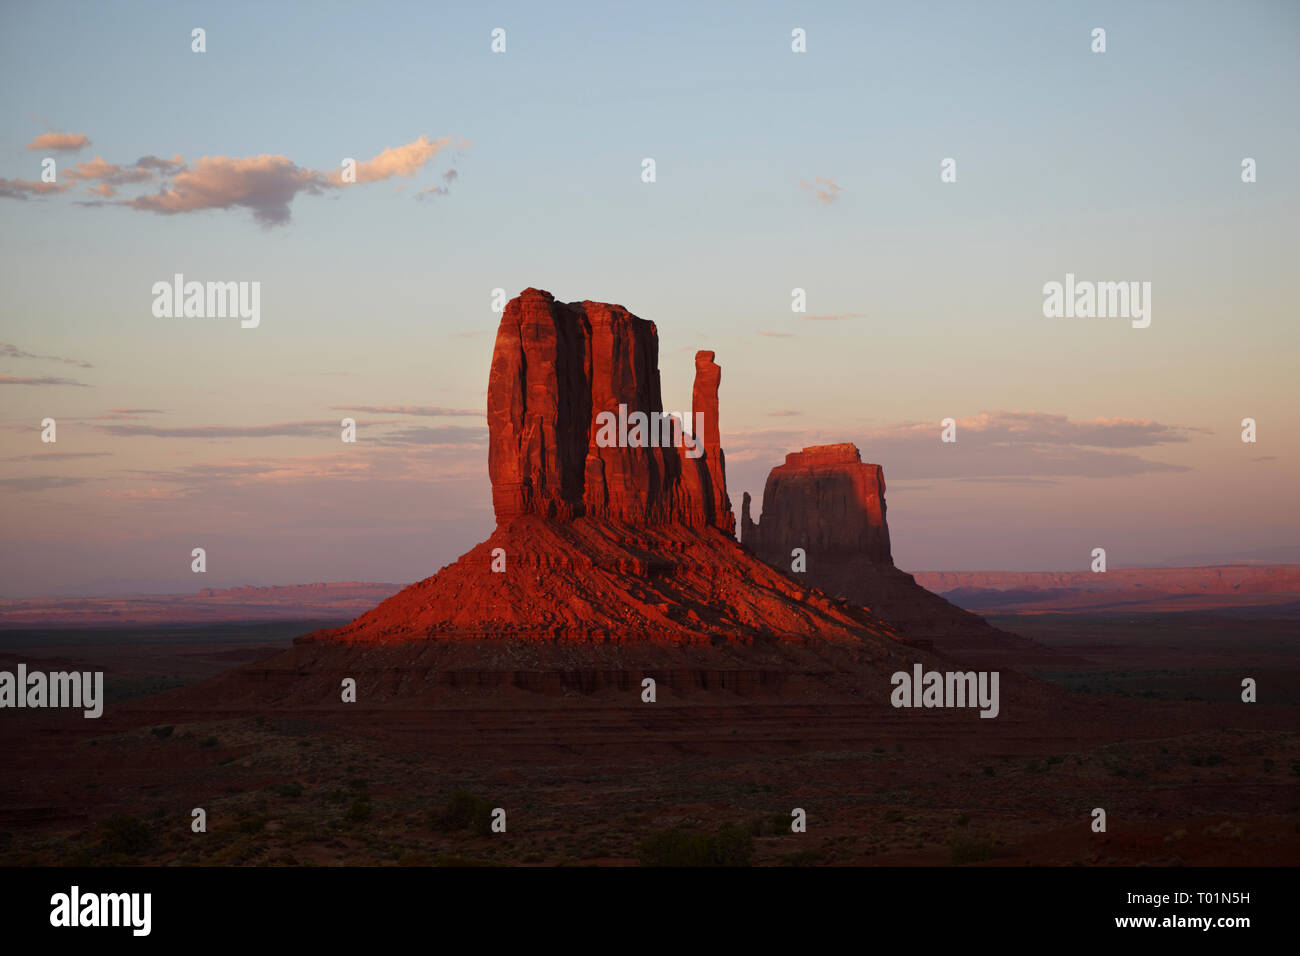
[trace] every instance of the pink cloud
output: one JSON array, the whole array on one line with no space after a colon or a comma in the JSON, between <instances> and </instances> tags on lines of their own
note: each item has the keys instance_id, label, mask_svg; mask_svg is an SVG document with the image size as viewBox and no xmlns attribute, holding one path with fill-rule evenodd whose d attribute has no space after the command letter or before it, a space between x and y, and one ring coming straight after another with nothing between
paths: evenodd
<instances>
[{"instance_id":1,"label":"pink cloud","mask_svg":"<svg viewBox=\"0 0 1300 956\"><path fill-rule=\"evenodd\" d=\"M249 208L258 222L268 226L287 223L290 218L290 204L299 191L317 195L328 184L321 173L297 166L285 156L263 154L255 157L237 158L221 156L200 158L194 167L181 170L172 179L171 188L123 201L126 206L166 214L174 214L205 209Z\"/></svg>"},{"instance_id":2,"label":"pink cloud","mask_svg":"<svg viewBox=\"0 0 1300 956\"><path fill-rule=\"evenodd\" d=\"M451 143L451 137L443 137L436 140L430 140L422 134L418 139L398 147L385 149L371 160L356 163L356 184L386 180L396 176L409 177L418 172L441 151ZM328 175L331 185L345 185L342 176L342 170L335 170ZM468 145L467 141L457 145Z\"/></svg>"},{"instance_id":3,"label":"pink cloud","mask_svg":"<svg viewBox=\"0 0 1300 956\"><path fill-rule=\"evenodd\" d=\"M106 162L102 157L98 156L91 160L76 163L73 169L63 173L66 178L76 180L102 180L106 184L121 185L151 181L157 179L157 174L152 168L136 166L132 167L125 167Z\"/></svg>"},{"instance_id":4,"label":"pink cloud","mask_svg":"<svg viewBox=\"0 0 1300 956\"><path fill-rule=\"evenodd\" d=\"M178 153L170 160L148 155L127 166L110 163L100 157L75 164L58 183L0 179L0 198L26 199L30 196L61 192L80 180L97 200L77 203L84 206L118 205L168 215L211 209L247 208L264 227L285 224L291 219L291 203L299 193L316 194L345 185L340 168L327 173L300 166L279 153L247 157L203 156L191 168ZM458 149L470 146L471 142L444 137L434 140L422 135L414 141L385 150L356 166L356 183L365 183L415 175L448 146ZM158 191L114 201L120 186L160 182ZM418 192L418 198L447 193L446 187L432 186ZM449 184L459 176L454 169L443 174L443 180ZM66 134L47 134L33 142L54 142L47 137Z\"/></svg>"},{"instance_id":5,"label":"pink cloud","mask_svg":"<svg viewBox=\"0 0 1300 956\"><path fill-rule=\"evenodd\" d=\"M92 143L85 134L78 134L50 132L38 136L29 143L26 148L33 151L74 151L88 146Z\"/></svg>"}]
</instances>

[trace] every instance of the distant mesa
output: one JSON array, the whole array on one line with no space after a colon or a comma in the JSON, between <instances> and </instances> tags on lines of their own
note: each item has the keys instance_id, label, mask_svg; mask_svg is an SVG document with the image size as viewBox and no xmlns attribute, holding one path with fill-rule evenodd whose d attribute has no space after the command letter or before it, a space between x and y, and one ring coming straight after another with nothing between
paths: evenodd
<instances>
[{"instance_id":1,"label":"distant mesa","mask_svg":"<svg viewBox=\"0 0 1300 956\"><path fill-rule=\"evenodd\" d=\"M743 495L740 541L759 558L826 593L866 607L875 616L916 640L974 661L1023 665L1046 651L1036 643L1001 630L918 585L912 576L894 567L886 518L885 481L882 466L863 462L858 448L852 443L812 446L787 455L785 462L771 470L764 489L761 522L752 521L750 494ZM802 570L795 570L793 551L803 549Z\"/></svg>"},{"instance_id":2,"label":"distant mesa","mask_svg":"<svg viewBox=\"0 0 1300 956\"><path fill-rule=\"evenodd\" d=\"M743 494L741 541L769 564L789 568L791 549L798 547L827 560L842 556L893 566L886 515L885 484L882 466L862 462L858 448L850 443L807 447L787 455L784 464L771 469L763 497L762 528L750 519L750 495Z\"/></svg>"}]
</instances>

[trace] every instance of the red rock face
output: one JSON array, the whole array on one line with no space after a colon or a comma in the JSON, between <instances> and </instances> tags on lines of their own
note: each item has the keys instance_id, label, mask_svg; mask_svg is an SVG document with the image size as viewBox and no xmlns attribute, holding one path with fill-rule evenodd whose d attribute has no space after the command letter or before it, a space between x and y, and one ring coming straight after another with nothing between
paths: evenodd
<instances>
[{"instance_id":1,"label":"red rock face","mask_svg":"<svg viewBox=\"0 0 1300 956\"><path fill-rule=\"evenodd\" d=\"M660 430L658 440L669 438L669 447L602 447L597 440L602 414L662 413L656 326L619 306L590 302L558 304L549 293L529 288L507 305L499 329L490 373L488 411L490 439L489 468L498 523L529 514L560 521L586 516L636 526L682 523L734 531L718 431L718 390L721 374L711 351L697 354L693 412L704 413L703 454L693 459Z\"/></svg>"},{"instance_id":2,"label":"red rock face","mask_svg":"<svg viewBox=\"0 0 1300 956\"><path fill-rule=\"evenodd\" d=\"M721 378L721 370L714 360L714 351L699 351L695 356L696 373L693 391L693 416L702 423L705 454L695 462L702 472L703 487L701 492L705 505L707 522L731 535L735 533L735 521L730 500L726 490L725 463L720 441L718 395Z\"/></svg>"},{"instance_id":3,"label":"red rock face","mask_svg":"<svg viewBox=\"0 0 1300 956\"><path fill-rule=\"evenodd\" d=\"M791 551L797 547L824 560L834 560L838 556L860 556L871 562L893 566L886 518L884 470L879 465L863 463L857 446L846 443L811 447L787 455L785 463L770 472L764 492L761 528L750 519L750 497L745 493L742 508L742 542L771 565L790 567Z\"/></svg>"}]
</instances>

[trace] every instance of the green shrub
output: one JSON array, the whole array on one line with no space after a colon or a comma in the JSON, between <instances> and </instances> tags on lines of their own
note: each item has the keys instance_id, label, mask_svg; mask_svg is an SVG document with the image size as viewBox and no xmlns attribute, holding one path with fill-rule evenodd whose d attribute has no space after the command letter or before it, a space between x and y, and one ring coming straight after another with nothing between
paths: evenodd
<instances>
[{"instance_id":1,"label":"green shrub","mask_svg":"<svg viewBox=\"0 0 1300 956\"><path fill-rule=\"evenodd\" d=\"M725 824L713 834L689 833L676 828L660 831L642 840L637 849L638 863L643 866L674 867L735 867L752 865L753 855L753 839L746 831L732 824Z\"/></svg>"},{"instance_id":2,"label":"green shrub","mask_svg":"<svg viewBox=\"0 0 1300 956\"><path fill-rule=\"evenodd\" d=\"M372 815L372 808L368 798L364 796L357 798L348 809L345 815L345 819L351 823L359 823L369 819Z\"/></svg>"},{"instance_id":3,"label":"green shrub","mask_svg":"<svg viewBox=\"0 0 1300 956\"><path fill-rule=\"evenodd\" d=\"M469 830L481 835L491 835L492 808L490 803L466 792L458 791L451 795L444 810L433 814L430 821L434 829L448 832L452 831Z\"/></svg>"},{"instance_id":4,"label":"green shrub","mask_svg":"<svg viewBox=\"0 0 1300 956\"><path fill-rule=\"evenodd\" d=\"M134 856L147 852L153 846L153 834L148 825L139 819L128 815L120 814L109 817L101 826L101 835L100 846L104 852Z\"/></svg>"},{"instance_id":5,"label":"green shrub","mask_svg":"<svg viewBox=\"0 0 1300 956\"><path fill-rule=\"evenodd\" d=\"M991 841L981 836L973 834L956 834L950 839L951 863L957 865L986 861L993 856L993 846Z\"/></svg>"},{"instance_id":6,"label":"green shrub","mask_svg":"<svg viewBox=\"0 0 1300 956\"><path fill-rule=\"evenodd\" d=\"M174 725L167 725L165 726L156 727L151 729L151 733L159 739L165 739L171 736L174 730Z\"/></svg>"}]
</instances>

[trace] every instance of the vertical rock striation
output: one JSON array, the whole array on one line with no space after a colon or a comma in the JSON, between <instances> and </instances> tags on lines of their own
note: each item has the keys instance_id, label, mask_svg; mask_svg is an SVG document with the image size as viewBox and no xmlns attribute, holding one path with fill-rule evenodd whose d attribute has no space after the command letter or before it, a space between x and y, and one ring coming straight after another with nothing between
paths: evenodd
<instances>
[{"instance_id":1,"label":"vertical rock striation","mask_svg":"<svg viewBox=\"0 0 1300 956\"><path fill-rule=\"evenodd\" d=\"M799 547L822 561L858 556L870 562L893 566L886 516L885 485L882 466L862 462L858 448L849 442L835 445L813 446L787 455L784 464L771 469L764 492L761 528L750 519L750 497L745 493L742 508L741 541L762 559L775 565L789 565L791 549Z\"/></svg>"},{"instance_id":2,"label":"vertical rock striation","mask_svg":"<svg viewBox=\"0 0 1300 956\"><path fill-rule=\"evenodd\" d=\"M702 455L692 458L682 446L600 447L598 417L605 411L624 421L631 413L663 414L655 323L638 318L620 306L591 302L561 304L544 291L529 288L506 306L497 336L488 389L489 467L495 511L499 524L525 514L560 521L586 516L639 527L672 523L715 527L734 534L735 521L725 487L725 471L718 430L718 394L721 372L712 352L698 352L692 411L702 413Z\"/></svg>"}]
</instances>

